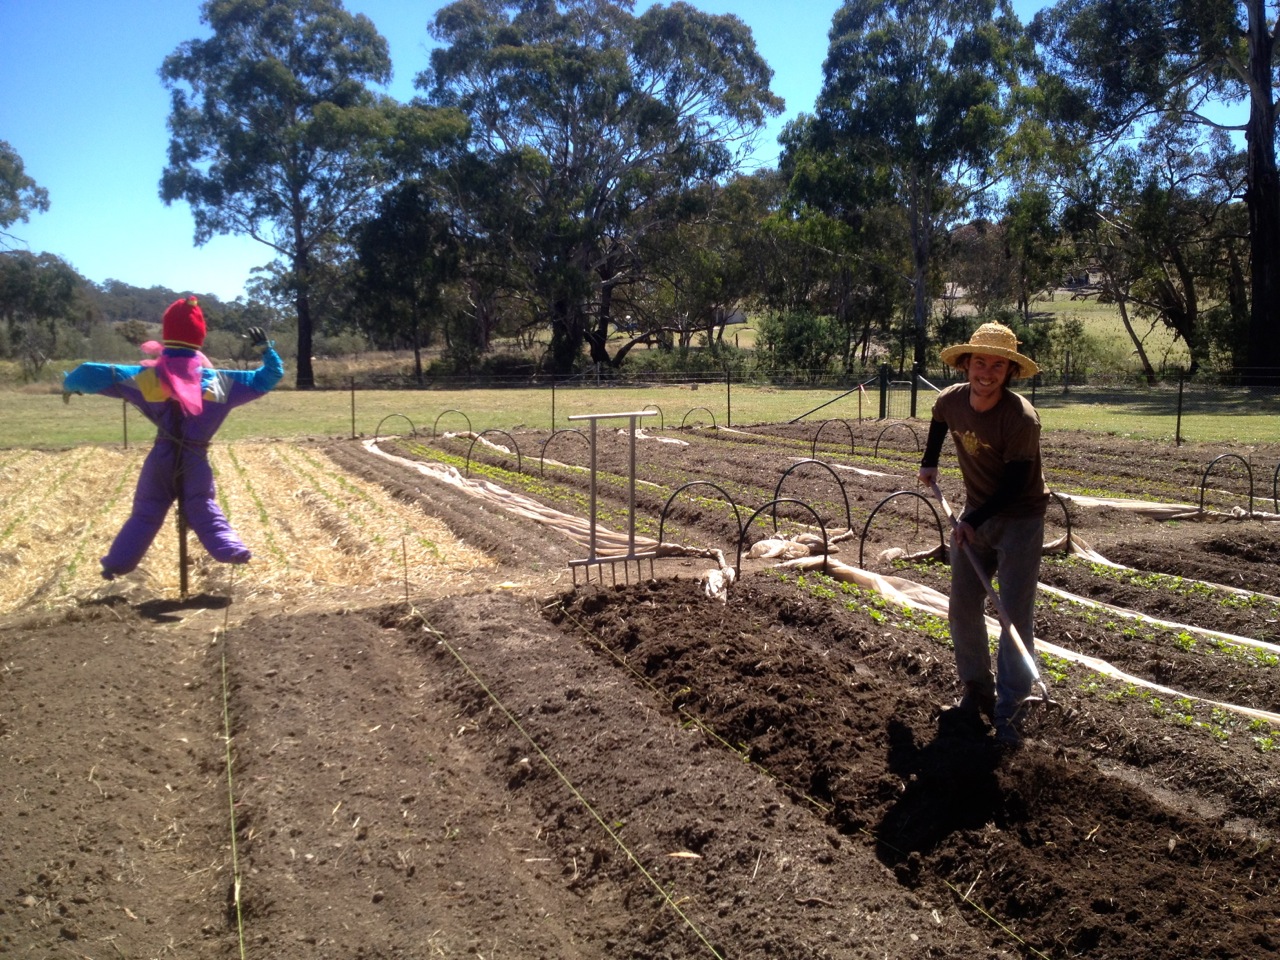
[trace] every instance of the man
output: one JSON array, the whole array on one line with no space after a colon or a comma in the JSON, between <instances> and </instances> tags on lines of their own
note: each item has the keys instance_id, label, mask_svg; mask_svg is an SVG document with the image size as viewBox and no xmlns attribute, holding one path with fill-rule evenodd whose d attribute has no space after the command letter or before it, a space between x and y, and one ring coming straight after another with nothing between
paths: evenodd
<instances>
[{"instance_id":1,"label":"man","mask_svg":"<svg viewBox=\"0 0 1280 960\"><path fill-rule=\"evenodd\" d=\"M143 463L130 516L101 560L103 579L112 580L136 569L158 532L172 504L180 502L187 522L209 554L218 562L240 564L249 562L252 554L230 525L217 503L214 479L208 456L209 443L232 409L262 397L276 386L285 371L273 344L260 328L250 328L249 339L262 355L262 364L254 371L212 369L201 351L207 327L195 296L173 302L163 316L163 345L153 341L142 345L143 352L157 356L138 365L83 363L66 375L63 387L64 402L73 394L95 394L124 399L157 426L156 442Z\"/></svg>"},{"instance_id":2,"label":"man","mask_svg":"<svg viewBox=\"0 0 1280 960\"><path fill-rule=\"evenodd\" d=\"M993 677L984 613L986 597L984 579L999 574L999 591L1009 617L1032 657L1035 597L1042 550L1045 512L1050 495L1042 474L1039 417L1032 404L1008 388L1012 379L1032 377L1040 370L1035 362L1020 353L1014 332L999 323L981 325L967 343L947 347L940 353L943 361L967 374L967 380L941 391L933 407L931 425L917 480L923 485L937 483L939 457L946 434L951 432L965 489L965 507L953 531L951 558L952 582L948 617L963 697L944 717L981 726L981 715L994 722L998 741L1011 747L1019 744L1018 711L1030 693L1034 677L1007 628L1001 631ZM963 549L966 544L982 570L976 570Z\"/></svg>"}]
</instances>

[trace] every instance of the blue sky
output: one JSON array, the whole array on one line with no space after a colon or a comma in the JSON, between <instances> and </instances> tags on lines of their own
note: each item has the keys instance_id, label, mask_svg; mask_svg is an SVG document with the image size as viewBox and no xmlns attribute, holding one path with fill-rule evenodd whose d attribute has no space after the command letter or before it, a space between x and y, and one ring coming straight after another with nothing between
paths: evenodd
<instances>
[{"instance_id":1,"label":"blue sky","mask_svg":"<svg viewBox=\"0 0 1280 960\"><path fill-rule=\"evenodd\" d=\"M194 246L192 216L184 202L166 207L159 198L158 183L166 159L168 99L157 72L162 60L184 41L208 35L195 0L0 0L0 140L7 140L22 158L28 175L49 192L50 210L9 228L31 251L56 253L94 283L112 279L143 287L156 285L231 299L241 295L253 268L273 259L267 247L244 237L215 237L202 247ZM786 100L786 109L761 137L765 162L776 158L776 138L787 120L812 108L820 87L829 26L841 0L694 0L695 5L712 13L735 13L752 28L758 48L775 73L772 89ZM403 101L414 96L413 77L426 66L431 42L425 26L442 3L405 0L346 0L346 9L367 15L390 45L395 77L385 92Z\"/></svg>"}]
</instances>

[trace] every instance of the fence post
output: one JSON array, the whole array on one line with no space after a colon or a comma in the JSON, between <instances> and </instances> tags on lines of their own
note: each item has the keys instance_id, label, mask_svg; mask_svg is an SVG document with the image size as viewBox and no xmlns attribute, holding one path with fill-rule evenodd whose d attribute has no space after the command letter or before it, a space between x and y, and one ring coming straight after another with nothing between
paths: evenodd
<instances>
[{"instance_id":1,"label":"fence post","mask_svg":"<svg viewBox=\"0 0 1280 960\"><path fill-rule=\"evenodd\" d=\"M731 412L731 371L726 365L726 426L731 426L732 421Z\"/></svg>"},{"instance_id":2,"label":"fence post","mask_svg":"<svg viewBox=\"0 0 1280 960\"><path fill-rule=\"evenodd\" d=\"M1183 406L1183 395L1185 379L1184 372L1180 369L1178 373L1178 390L1177 411L1175 437L1175 446L1180 446L1182 441L1181 434L1181 421Z\"/></svg>"},{"instance_id":3,"label":"fence post","mask_svg":"<svg viewBox=\"0 0 1280 960\"><path fill-rule=\"evenodd\" d=\"M911 382L910 405L910 419L917 419L917 406L919 379L922 374L918 364L913 364Z\"/></svg>"},{"instance_id":4,"label":"fence post","mask_svg":"<svg viewBox=\"0 0 1280 960\"><path fill-rule=\"evenodd\" d=\"M351 431L351 437L354 441L356 437L356 410L355 387L355 379L353 375L350 379Z\"/></svg>"},{"instance_id":5,"label":"fence post","mask_svg":"<svg viewBox=\"0 0 1280 960\"><path fill-rule=\"evenodd\" d=\"M879 415L878 419L882 420L887 419L888 411L888 397L891 372L888 364L882 364L880 368L880 392Z\"/></svg>"}]
</instances>

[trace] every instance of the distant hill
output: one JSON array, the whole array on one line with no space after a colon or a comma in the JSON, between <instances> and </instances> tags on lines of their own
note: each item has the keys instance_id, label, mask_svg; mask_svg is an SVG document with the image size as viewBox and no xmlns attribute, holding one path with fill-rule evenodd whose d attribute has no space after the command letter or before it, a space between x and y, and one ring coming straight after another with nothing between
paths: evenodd
<instances>
[{"instance_id":1,"label":"distant hill","mask_svg":"<svg viewBox=\"0 0 1280 960\"><path fill-rule=\"evenodd\" d=\"M84 291L86 298L105 321L115 323L136 320L146 323L159 323L164 311L174 300L194 293L198 298L205 313L214 316L225 313L227 308L216 296L188 290L177 291L161 286L141 288L111 278L99 285L86 280Z\"/></svg>"}]
</instances>

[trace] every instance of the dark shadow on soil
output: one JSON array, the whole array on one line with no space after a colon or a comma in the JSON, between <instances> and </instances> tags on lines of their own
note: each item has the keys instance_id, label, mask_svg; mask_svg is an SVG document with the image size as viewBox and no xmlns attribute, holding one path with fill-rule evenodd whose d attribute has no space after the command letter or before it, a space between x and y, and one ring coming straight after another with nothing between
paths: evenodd
<instances>
[{"instance_id":1,"label":"dark shadow on soil","mask_svg":"<svg viewBox=\"0 0 1280 960\"><path fill-rule=\"evenodd\" d=\"M231 597L206 594L200 594L183 600L175 599L161 599L146 601L138 604L136 609L143 617L158 623L167 623L180 622L183 618L177 615L183 612L195 610L224 610L232 604Z\"/></svg>"},{"instance_id":2,"label":"dark shadow on soil","mask_svg":"<svg viewBox=\"0 0 1280 960\"><path fill-rule=\"evenodd\" d=\"M896 872L905 861L908 865L907 876L899 874L899 879L908 882L921 861L911 854L931 853L944 839L958 831L979 829L988 822L1006 825L1005 799L994 770L1006 756L988 735L942 733L923 745L917 743L913 728L892 720L888 728L889 746L888 767L905 785L899 800L889 806L876 828L877 852L882 861Z\"/></svg>"}]
</instances>

